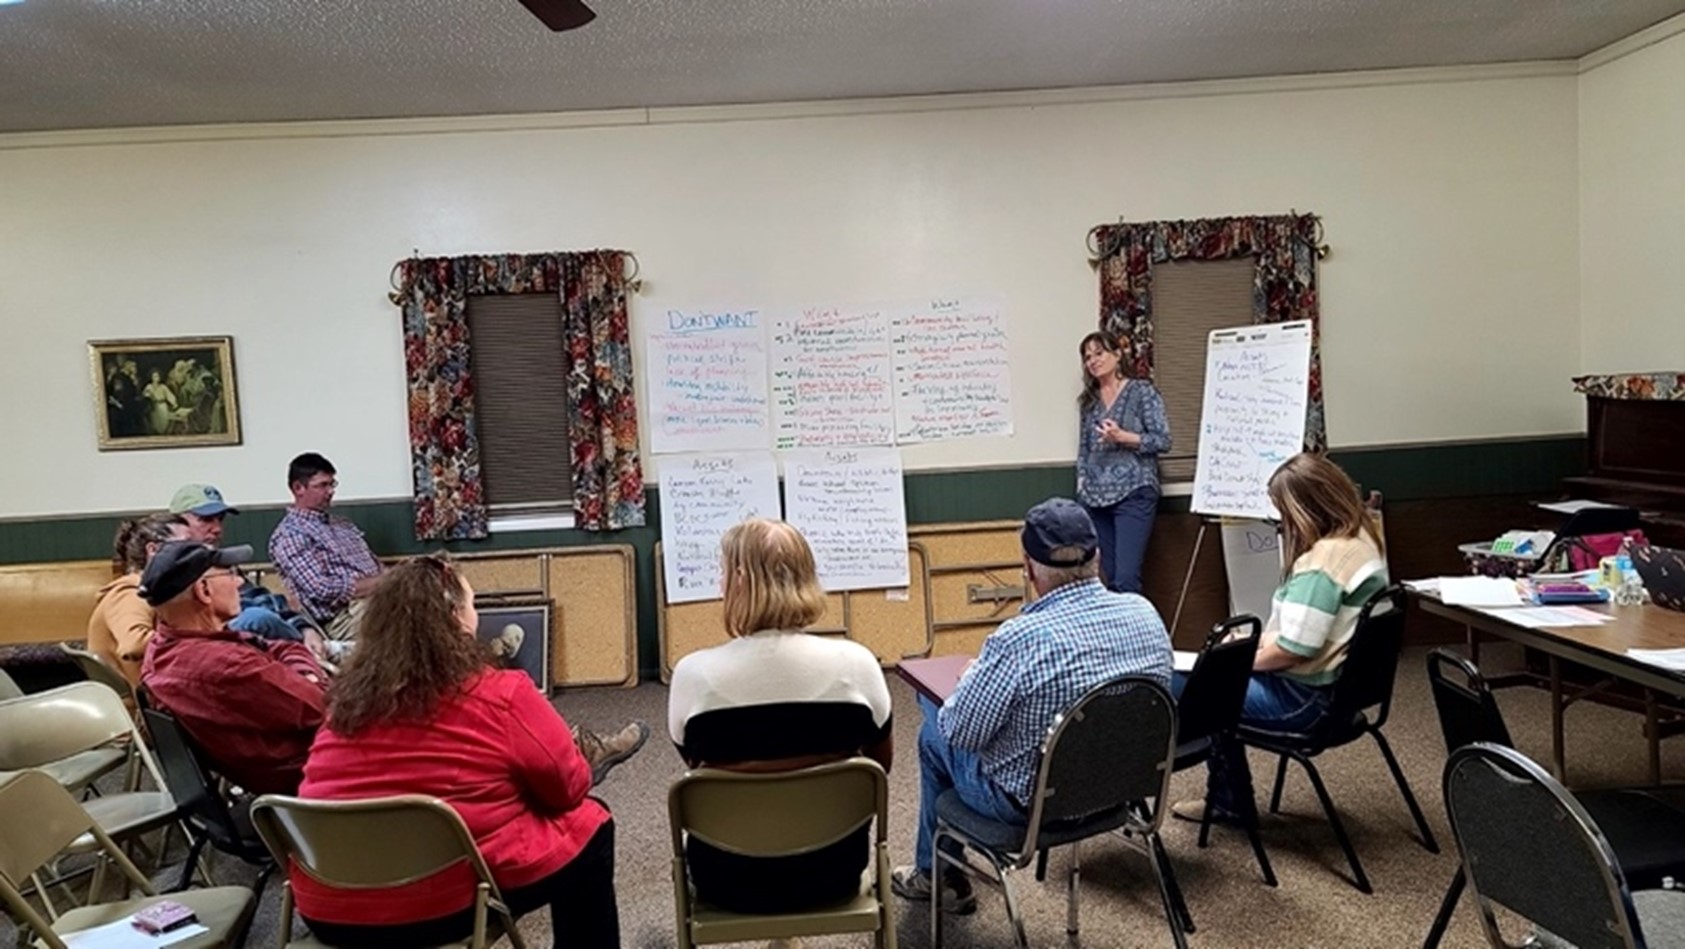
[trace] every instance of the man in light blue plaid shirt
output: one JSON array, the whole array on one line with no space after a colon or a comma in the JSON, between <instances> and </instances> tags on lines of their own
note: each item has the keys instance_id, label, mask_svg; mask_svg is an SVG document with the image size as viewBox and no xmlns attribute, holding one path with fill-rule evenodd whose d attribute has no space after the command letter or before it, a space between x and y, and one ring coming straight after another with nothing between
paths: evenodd
<instances>
[{"instance_id":1,"label":"man in light blue plaid shirt","mask_svg":"<svg viewBox=\"0 0 1685 949\"><path fill-rule=\"evenodd\" d=\"M1055 717L1100 683L1138 673L1168 686L1172 670L1171 646L1164 625L1152 605L1140 595L1111 593L1099 581L1098 537L1086 511L1072 500L1055 497L1029 510L1021 535L1026 577L1038 596L986 639L981 653L940 708L921 696L924 718L919 737L921 799L915 865L894 871L895 892L910 900L929 900L937 797L952 790L970 809L1000 822L1024 824L1039 761L1039 748ZM945 881L944 908L963 913L974 910L975 900L963 875L952 872Z\"/></svg>"}]
</instances>

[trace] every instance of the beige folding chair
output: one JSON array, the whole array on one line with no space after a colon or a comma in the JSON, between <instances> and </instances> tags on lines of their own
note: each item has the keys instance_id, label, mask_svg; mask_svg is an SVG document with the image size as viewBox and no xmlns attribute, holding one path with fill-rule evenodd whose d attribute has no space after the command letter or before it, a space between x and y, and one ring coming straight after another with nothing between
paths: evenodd
<instances>
[{"instance_id":1,"label":"beige folding chair","mask_svg":"<svg viewBox=\"0 0 1685 949\"><path fill-rule=\"evenodd\" d=\"M0 702L20 697L25 694L14 680L4 669L0 669Z\"/></svg>"},{"instance_id":2,"label":"beige folding chair","mask_svg":"<svg viewBox=\"0 0 1685 949\"><path fill-rule=\"evenodd\" d=\"M117 693L100 683L81 682L0 704L0 713L16 716L10 721L0 716L0 744L28 745L19 756L4 763L9 770L41 770L57 780L51 769L31 762L59 762L72 755L103 749L123 740L121 765L133 754L158 791L129 790L90 798L83 805L87 814L104 833L121 842L180 820L180 808L167 790L161 771ZM75 853L98 850L96 838L85 834L62 849ZM103 880L105 861L96 862L90 898L96 898Z\"/></svg>"},{"instance_id":3,"label":"beige folding chair","mask_svg":"<svg viewBox=\"0 0 1685 949\"><path fill-rule=\"evenodd\" d=\"M122 920L160 900L146 878L62 786L41 772L25 771L0 784L0 898L19 925L33 930L40 943L52 949L65 949L65 935ZM20 893L19 881L30 878L74 841L90 836L105 856L115 863L130 883L146 894L145 898L82 907L59 915L47 904L51 922L41 916ZM256 905L251 890L237 886L195 890L171 894L168 898L191 908L207 931L174 944L181 949L235 946L249 924Z\"/></svg>"},{"instance_id":4,"label":"beige folding chair","mask_svg":"<svg viewBox=\"0 0 1685 949\"><path fill-rule=\"evenodd\" d=\"M60 650L74 661L87 680L108 686L133 707L134 701L134 687L121 672L111 666L100 656L71 643L59 643Z\"/></svg>"},{"instance_id":5,"label":"beige folding chair","mask_svg":"<svg viewBox=\"0 0 1685 949\"><path fill-rule=\"evenodd\" d=\"M669 808L679 949L705 944L833 934L872 932L879 949L896 949L895 923L888 899L890 874L887 851L888 786L884 770L873 760L859 757L795 771L751 774L703 768L685 773L669 790ZM875 819L872 883L853 899L839 905L800 912L766 915L733 913L696 901L691 892L684 849L686 834L718 848L749 857L778 857L813 851L846 838Z\"/></svg>"},{"instance_id":6,"label":"beige folding chair","mask_svg":"<svg viewBox=\"0 0 1685 949\"><path fill-rule=\"evenodd\" d=\"M100 777L127 764L132 751L122 744L132 736L132 725L110 720L96 714L90 717L83 708L83 693L88 689L110 690L90 683L75 683L55 689L0 701L0 778L7 772L39 769L73 792L82 790Z\"/></svg>"},{"instance_id":7,"label":"beige folding chair","mask_svg":"<svg viewBox=\"0 0 1685 949\"><path fill-rule=\"evenodd\" d=\"M477 876L474 898L474 928L470 938L450 945L449 949L482 949L506 934L516 949L524 949L524 944L498 888L465 823L449 805L434 797L408 795L352 801L321 801L266 794L252 803L251 820L280 867L294 866L325 885L342 889L380 889L400 886L429 877L465 861ZM324 949L328 945L312 937L292 939L293 899L289 882L283 884L279 944L287 949Z\"/></svg>"}]
</instances>

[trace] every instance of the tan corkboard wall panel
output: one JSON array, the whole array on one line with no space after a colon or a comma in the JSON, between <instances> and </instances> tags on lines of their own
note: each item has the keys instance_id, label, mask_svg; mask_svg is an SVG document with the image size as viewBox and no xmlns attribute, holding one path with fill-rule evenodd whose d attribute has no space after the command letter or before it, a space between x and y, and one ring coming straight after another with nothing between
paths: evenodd
<instances>
[{"instance_id":1,"label":"tan corkboard wall panel","mask_svg":"<svg viewBox=\"0 0 1685 949\"><path fill-rule=\"evenodd\" d=\"M637 680L636 625L634 550L630 545L605 545L579 548L559 548L547 552L549 592L561 619L565 619L565 635L553 635L551 660L553 684L563 686L592 685L636 686Z\"/></svg>"},{"instance_id":2,"label":"tan corkboard wall panel","mask_svg":"<svg viewBox=\"0 0 1685 949\"><path fill-rule=\"evenodd\" d=\"M932 599L932 655L977 653L985 637L1000 623L1016 615L1022 603L1024 581L1022 569L1021 523L1014 520L919 527L910 533L928 550L930 595Z\"/></svg>"},{"instance_id":3,"label":"tan corkboard wall panel","mask_svg":"<svg viewBox=\"0 0 1685 949\"><path fill-rule=\"evenodd\" d=\"M0 568L0 644L12 644L85 640L89 619L96 604L98 590L113 578L109 559L58 563L10 565Z\"/></svg>"},{"instance_id":4,"label":"tan corkboard wall panel","mask_svg":"<svg viewBox=\"0 0 1685 949\"><path fill-rule=\"evenodd\" d=\"M904 658L926 655L929 648L929 616L928 555L922 543L913 540L909 544L909 575L911 582L906 591L850 591L847 595L849 637L871 649L882 665L894 665Z\"/></svg>"}]
</instances>

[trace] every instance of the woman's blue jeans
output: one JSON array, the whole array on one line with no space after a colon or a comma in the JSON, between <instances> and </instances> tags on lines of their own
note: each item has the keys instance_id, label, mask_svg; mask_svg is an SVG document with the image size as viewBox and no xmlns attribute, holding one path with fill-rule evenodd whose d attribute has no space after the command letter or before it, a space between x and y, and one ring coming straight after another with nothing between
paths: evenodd
<instances>
[{"instance_id":1,"label":"woman's blue jeans","mask_svg":"<svg viewBox=\"0 0 1685 949\"><path fill-rule=\"evenodd\" d=\"M1103 583L1114 592L1140 593L1141 587L1141 572L1144 555L1156 515L1160 492L1156 487L1148 486L1137 489L1117 503L1104 507L1086 507L1098 536Z\"/></svg>"},{"instance_id":2,"label":"woman's blue jeans","mask_svg":"<svg viewBox=\"0 0 1685 949\"><path fill-rule=\"evenodd\" d=\"M1331 695L1331 688L1306 685L1279 674L1254 672L1250 679L1240 720L1242 724L1276 732L1291 733L1309 732L1326 713ZM1248 763L1242 743L1230 738L1215 741L1208 763L1207 806L1231 815L1243 813L1241 800L1256 800ZM1172 691L1179 699L1187 678L1187 674L1178 672L1173 675Z\"/></svg>"}]
</instances>

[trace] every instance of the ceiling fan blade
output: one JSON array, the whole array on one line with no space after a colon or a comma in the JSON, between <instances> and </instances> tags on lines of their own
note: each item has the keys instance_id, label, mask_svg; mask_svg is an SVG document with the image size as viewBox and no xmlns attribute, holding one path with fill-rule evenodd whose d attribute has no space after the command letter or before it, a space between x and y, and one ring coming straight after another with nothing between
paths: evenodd
<instances>
[{"instance_id":1,"label":"ceiling fan blade","mask_svg":"<svg viewBox=\"0 0 1685 949\"><path fill-rule=\"evenodd\" d=\"M553 31L561 32L581 27L595 19L596 14L580 0L519 0L524 6Z\"/></svg>"}]
</instances>

